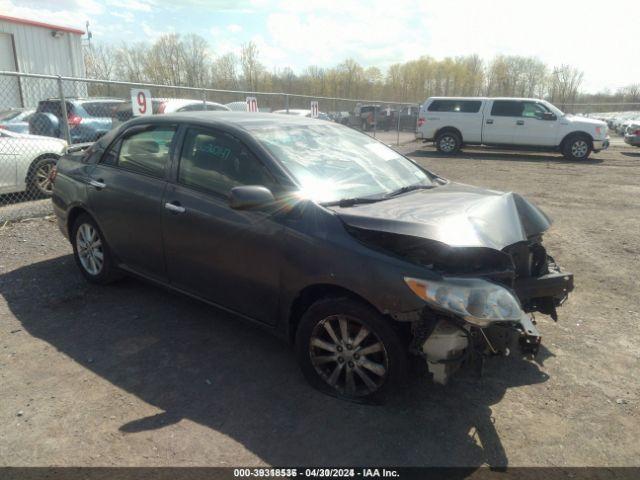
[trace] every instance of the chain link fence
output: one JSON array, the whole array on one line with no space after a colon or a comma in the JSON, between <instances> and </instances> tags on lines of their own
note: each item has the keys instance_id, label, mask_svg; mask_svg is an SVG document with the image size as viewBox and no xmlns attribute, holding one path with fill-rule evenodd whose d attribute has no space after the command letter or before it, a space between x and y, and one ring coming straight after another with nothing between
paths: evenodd
<instances>
[{"instance_id":1,"label":"chain link fence","mask_svg":"<svg viewBox=\"0 0 640 480\"><path fill-rule=\"evenodd\" d=\"M0 228L6 221L52 213L51 201L52 185L49 177L57 161L70 145L82 146L95 141L107 132L133 117L136 105L132 103L131 89L146 89L151 95L152 114L205 110L223 110L248 111L248 97L254 98L258 111L307 116L317 115L321 119L335 122L360 130L390 145L399 145L413 140L417 122L419 105L412 104L263 92L235 91L96 80L10 72L0 72Z\"/></svg>"}]
</instances>

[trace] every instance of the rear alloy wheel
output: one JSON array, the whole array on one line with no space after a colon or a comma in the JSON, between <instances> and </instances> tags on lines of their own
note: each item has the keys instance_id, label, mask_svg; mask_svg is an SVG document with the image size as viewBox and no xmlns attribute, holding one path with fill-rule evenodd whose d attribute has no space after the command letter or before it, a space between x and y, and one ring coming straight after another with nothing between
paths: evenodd
<instances>
[{"instance_id":1,"label":"rear alloy wheel","mask_svg":"<svg viewBox=\"0 0 640 480\"><path fill-rule=\"evenodd\" d=\"M400 339L387 320L369 306L348 298L322 300L312 305L302 318L296 340L296 352L303 372L312 385L328 394L353 400L363 400L378 399L386 395L402 376L406 358Z\"/></svg>"},{"instance_id":2,"label":"rear alloy wheel","mask_svg":"<svg viewBox=\"0 0 640 480\"><path fill-rule=\"evenodd\" d=\"M461 142L460 138L456 133L452 132L444 132L439 134L436 138L435 142L437 150L445 154L452 154L457 153L461 146Z\"/></svg>"},{"instance_id":3,"label":"rear alloy wheel","mask_svg":"<svg viewBox=\"0 0 640 480\"><path fill-rule=\"evenodd\" d=\"M563 151L563 155L570 160L586 160L589 156L592 150L591 142L585 136L577 135L568 139L565 143Z\"/></svg>"},{"instance_id":4,"label":"rear alloy wheel","mask_svg":"<svg viewBox=\"0 0 640 480\"><path fill-rule=\"evenodd\" d=\"M51 197L53 190L53 184L51 180L51 174L56 164L57 159L53 157L45 157L36 161L32 167L29 180L29 190L39 197Z\"/></svg>"},{"instance_id":5,"label":"rear alloy wheel","mask_svg":"<svg viewBox=\"0 0 640 480\"><path fill-rule=\"evenodd\" d=\"M108 246L94 220L88 214L82 214L75 221L71 237L75 260L85 278L92 283L103 284L109 283L118 277L119 273L112 259Z\"/></svg>"}]
</instances>

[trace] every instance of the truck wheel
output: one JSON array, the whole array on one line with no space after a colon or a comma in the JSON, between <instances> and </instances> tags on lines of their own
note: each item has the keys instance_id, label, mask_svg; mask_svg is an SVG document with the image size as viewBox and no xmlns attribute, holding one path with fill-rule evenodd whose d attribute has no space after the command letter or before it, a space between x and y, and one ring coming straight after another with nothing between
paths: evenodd
<instances>
[{"instance_id":1,"label":"truck wheel","mask_svg":"<svg viewBox=\"0 0 640 480\"><path fill-rule=\"evenodd\" d=\"M457 153L460 149L462 143L459 135L454 132L450 131L446 131L437 135L435 142L436 147L439 152L446 154L452 154Z\"/></svg>"},{"instance_id":2,"label":"truck wheel","mask_svg":"<svg viewBox=\"0 0 640 480\"><path fill-rule=\"evenodd\" d=\"M577 161L582 160L586 160L589 156L592 150L592 144L588 136L576 134L569 137L564 143L562 152L566 159Z\"/></svg>"},{"instance_id":3,"label":"truck wheel","mask_svg":"<svg viewBox=\"0 0 640 480\"><path fill-rule=\"evenodd\" d=\"M400 337L385 318L371 307L363 303L347 297L330 297L316 301L304 314L296 333L295 349L298 362L304 375L311 385L324 393L341 398L358 401L380 401L398 386L406 373L407 355Z\"/></svg>"}]
</instances>

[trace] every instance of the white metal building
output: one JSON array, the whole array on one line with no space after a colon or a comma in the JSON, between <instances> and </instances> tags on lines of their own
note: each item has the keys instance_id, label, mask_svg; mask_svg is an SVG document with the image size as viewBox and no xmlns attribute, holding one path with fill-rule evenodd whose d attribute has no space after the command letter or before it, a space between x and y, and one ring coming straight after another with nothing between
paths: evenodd
<instances>
[{"instance_id":1,"label":"white metal building","mask_svg":"<svg viewBox=\"0 0 640 480\"><path fill-rule=\"evenodd\" d=\"M82 30L23 19L0 15L0 71L11 71L79 77L85 77L85 72L82 51ZM35 107L40 99L59 96L57 83L53 80L46 80L0 76L0 110L11 107ZM77 85L68 84L65 88L65 94L81 96L83 92L77 92ZM81 89L86 94L86 87L81 85Z\"/></svg>"}]
</instances>

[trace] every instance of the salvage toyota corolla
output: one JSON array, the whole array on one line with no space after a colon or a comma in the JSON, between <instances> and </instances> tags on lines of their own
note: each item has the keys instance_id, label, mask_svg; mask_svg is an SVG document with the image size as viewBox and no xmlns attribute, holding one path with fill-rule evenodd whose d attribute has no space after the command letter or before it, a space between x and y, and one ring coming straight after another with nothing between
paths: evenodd
<instances>
[{"instance_id":1,"label":"salvage toyota corolla","mask_svg":"<svg viewBox=\"0 0 640 480\"><path fill-rule=\"evenodd\" d=\"M85 152L66 155L59 161L54 181L53 202L61 231L70 239L77 264L88 281L103 284L129 273L193 296L243 318L261 324L293 343L304 376L318 389L340 397L365 400L380 397L393 390L404 375L411 355L421 357L436 383L445 383L460 365L477 361L485 355L511 351L518 345L527 354L535 354L541 341L532 314L539 311L556 319L556 311L573 287L573 275L562 271L544 249L541 236L551 225L547 215L520 196L454 183L432 173L374 139L343 126L304 117L230 112L194 112L130 120L101 139Z\"/></svg>"}]
</instances>

